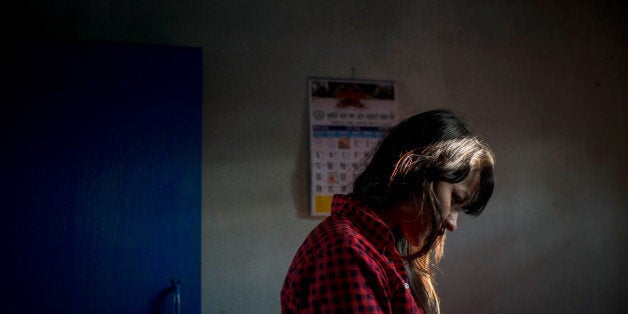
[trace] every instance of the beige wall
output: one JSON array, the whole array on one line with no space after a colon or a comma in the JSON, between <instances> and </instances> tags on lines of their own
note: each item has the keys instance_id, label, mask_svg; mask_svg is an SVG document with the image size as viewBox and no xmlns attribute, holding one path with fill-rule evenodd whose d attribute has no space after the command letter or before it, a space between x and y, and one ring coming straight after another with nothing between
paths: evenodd
<instances>
[{"instance_id":1,"label":"beige wall","mask_svg":"<svg viewBox=\"0 0 628 314\"><path fill-rule=\"evenodd\" d=\"M484 215L476 219L462 218L460 230L450 236L438 283L444 313L608 313L628 311L627 245L628 241L628 171L624 163L628 158L628 61L628 7L615 1L566 1L547 4L543 1L483 1L402 1L394 2L376 1L103 1L58 1L34 5L16 4L25 18L19 22L22 37L180 45L204 48L202 304L204 313L275 313L279 311L279 292L285 273L295 251L309 231L321 220L307 217L307 110L306 77L349 77L354 66L356 78L397 80L402 116L440 107L450 108L464 115L493 148L497 157L497 189Z\"/></svg>"}]
</instances>

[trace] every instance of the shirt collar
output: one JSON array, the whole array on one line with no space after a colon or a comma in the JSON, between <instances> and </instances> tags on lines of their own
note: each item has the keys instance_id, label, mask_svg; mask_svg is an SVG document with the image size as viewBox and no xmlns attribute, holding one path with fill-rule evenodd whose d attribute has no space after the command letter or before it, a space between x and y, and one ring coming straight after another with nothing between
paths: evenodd
<instances>
[{"instance_id":1,"label":"shirt collar","mask_svg":"<svg viewBox=\"0 0 628 314\"><path fill-rule=\"evenodd\" d=\"M389 245L394 244L394 238L390 227L368 206L359 200L350 195L338 194L334 196L332 203L332 215L344 215L356 224L361 233L373 243L377 247L383 250Z\"/></svg>"}]
</instances>

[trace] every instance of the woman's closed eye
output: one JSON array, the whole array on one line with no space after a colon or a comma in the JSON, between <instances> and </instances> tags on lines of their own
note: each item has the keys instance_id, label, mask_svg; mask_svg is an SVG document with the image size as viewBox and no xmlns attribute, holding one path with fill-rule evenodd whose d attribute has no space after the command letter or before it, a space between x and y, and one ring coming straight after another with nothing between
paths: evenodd
<instances>
[{"instance_id":1,"label":"woman's closed eye","mask_svg":"<svg viewBox=\"0 0 628 314\"><path fill-rule=\"evenodd\" d=\"M458 194L454 194L452 198L454 203L454 204L458 205L462 205L462 204L464 201L464 199L460 196Z\"/></svg>"}]
</instances>

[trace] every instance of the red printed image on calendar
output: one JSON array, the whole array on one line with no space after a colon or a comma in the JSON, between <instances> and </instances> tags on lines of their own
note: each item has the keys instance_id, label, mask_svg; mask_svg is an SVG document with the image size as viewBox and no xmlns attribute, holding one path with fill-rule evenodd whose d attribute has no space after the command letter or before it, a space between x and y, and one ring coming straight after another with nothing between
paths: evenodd
<instances>
[{"instance_id":1,"label":"red printed image on calendar","mask_svg":"<svg viewBox=\"0 0 628 314\"><path fill-rule=\"evenodd\" d=\"M310 79L308 83L309 89L310 133L310 214L316 216L330 215L331 203L334 194L345 194L351 192L351 185L370 156L371 152L385 136L389 128L398 122L398 109L395 83L390 81L342 80L333 79Z\"/></svg>"}]
</instances>

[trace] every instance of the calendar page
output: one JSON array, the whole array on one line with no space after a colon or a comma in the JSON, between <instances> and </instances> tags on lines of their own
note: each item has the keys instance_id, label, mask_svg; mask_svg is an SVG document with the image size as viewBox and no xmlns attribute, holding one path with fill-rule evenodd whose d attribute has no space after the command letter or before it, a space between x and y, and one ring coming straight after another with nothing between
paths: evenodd
<instances>
[{"instance_id":1,"label":"calendar page","mask_svg":"<svg viewBox=\"0 0 628 314\"><path fill-rule=\"evenodd\" d=\"M350 193L353 182L368 160L373 149L387 133L388 129L397 122L398 110L395 83L390 81L371 81L324 79L310 79L308 83L309 87L310 131L310 197L311 201L310 214L317 216L330 215L331 203L334 194L343 194Z\"/></svg>"}]
</instances>

